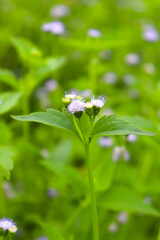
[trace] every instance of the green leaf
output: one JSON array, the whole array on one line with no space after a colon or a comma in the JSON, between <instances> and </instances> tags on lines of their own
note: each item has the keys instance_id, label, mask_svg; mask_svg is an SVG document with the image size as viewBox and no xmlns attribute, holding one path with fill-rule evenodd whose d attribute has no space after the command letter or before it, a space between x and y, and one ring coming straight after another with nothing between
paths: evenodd
<instances>
[{"instance_id":1,"label":"green leaf","mask_svg":"<svg viewBox=\"0 0 160 240\"><path fill-rule=\"evenodd\" d=\"M108 189L111 185L113 180L115 168L115 163L111 160L113 159L108 159L108 161L107 162L105 158L102 163L99 167L97 167L94 174L95 190L98 192L104 191Z\"/></svg>"},{"instance_id":2,"label":"green leaf","mask_svg":"<svg viewBox=\"0 0 160 240\"><path fill-rule=\"evenodd\" d=\"M31 83L32 85L32 90L34 89L44 80L54 71L58 69L65 64L66 60L66 58L64 57L59 57L57 58L49 58L45 59L43 64L42 65L42 66L35 70L31 76L29 76L32 81ZM32 80L35 79L35 81Z\"/></svg>"},{"instance_id":3,"label":"green leaf","mask_svg":"<svg viewBox=\"0 0 160 240\"><path fill-rule=\"evenodd\" d=\"M60 233L54 226L49 223L45 223L41 221L38 221L39 225L41 226L43 230L45 235L47 236L49 240L64 240L64 239Z\"/></svg>"},{"instance_id":4,"label":"green leaf","mask_svg":"<svg viewBox=\"0 0 160 240\"><path fill-rule=\"evenodd\" d=\"M124 211L133 212L142 213L155 216L159 216L159 212L156 210L151 206L143 201L136 193L131 190L127 189L126 187L120 186L113 186L107 191L99 195L98 202L100 206L106 209L117 211Z\"/></svg>"},{"instance_id":5,"label":"green leaf","mask_svg":"<svg viewBox=\"0 0 160 240\"><path fill-rule=\"evenodd\" d=\"M78 134L75 127L73 122L72 117L68 112L62 112L52 109L48 109L47 112L38 112L32 113L28 115L14 116L12 116L12 118L20 121L26 121L42 123L46 125L47 125L59 128L65 129L70 131L76 135L78 136Z\"/></svg>"},{"instance_id":6,"label":"green leaf","mask_svg":"<svg viewBox=\"0 0 160 240\"><path fill-rule=\"evenodd\" d=\"M18 83L13 73L7 69L0 69L0 81L5 83L6 84L7 84L15 89L17 89Z\"/></svg>"},{"instance_id":7,"label":"green leaf","mask_svg":"<svg viewBox=\"0 0 160 240\"><path fill-rule=\"evenodd\" d=\"M33 65L37 64L37 61L39 64L39 60L42 55L42 52L31 42L25 39L21 38L12 38L12 40L11 40L16 49L17 49L18 53L24 62L28 64L28 63L32 63Z\"/></svg>"},{"instance_id":8,"label":"green leaf","mask_svg":"<svg viewBox=\"0 0 160 240\"><path fill-rule=\"evenodd\" d=\"M6 113L8 111L16 105L21 95L21 93L15 92L9 92L5 93L1 93L0 96L0 114Z\"/></svg>"},{"instance_id":9,"label":"green leaf","mask_svg":"<svg viewBox=\"0 0 160 240\"><path fill-rule=\"evenodd\" d=\"M118 119L116 115L110 115L108 116L104 116L99 119L98 119L93 128L91 135L91 137L103 136L118 135L126 135L130 134L141 135L146 135L151 136L156 134L153 133L148 131L142 130L136 127L137 126L132 126L130 123L125 121L121 119Z\"/></svg>"},{"instance_id":10,"label":"green leaf","mask_svg":"<svg viewBox=\"0 0 160 240\"><path fill-rule=\"evenodd\" d=\"M7 178L9 181L10 175L10 171L13 167L13 163L11 158L13 155L13 153L10 147L0 147L0 172L2 176L3 178L3 176Z\"/></svg>"}]
</instances>

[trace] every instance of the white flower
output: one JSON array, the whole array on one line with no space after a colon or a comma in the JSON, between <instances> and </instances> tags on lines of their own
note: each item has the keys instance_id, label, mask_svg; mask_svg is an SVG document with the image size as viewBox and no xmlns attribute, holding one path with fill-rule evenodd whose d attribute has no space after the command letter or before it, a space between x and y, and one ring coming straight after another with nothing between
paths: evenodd
<instances>
[{"instance_id":1,"label":"white flower","mask_svg":"<svg viewBox=\"0 0 160 240\"><path fill-rule=\"evenodd\" d=\"M128 214L125 212L120 212L117 216L117 221L122 224L123 224L127 223L128 219Z\"/></svg>"},{"instance_id":2,"label":"white flower","mask_svg":"<svg viewBox=\"0 0 160 240\"><path fill-rule=\"evenodd\" d=\"M9 228L9 231L13 233L17 232L17 230L18 230L16 226L13 226Z\"/></svg>"},{"instance_id":3,"label":"white flower","mask_svg":"<svg viewBox=\"0 0 160 240\"><path fill-rule=\"evenodd\" d=\"M140 58L138 54L134 53L130 53L126 55L125 60L128 65L135 66L139 64L140 62Z\"/></svg>"},{"instance_id":4,"label":"white flower","mask_svg":"<svg viewBox=\"0 0 160 240\"><path fill-rule=\"evenodd\" d=\"M71 94L66 94L66 91L65 94L65 98L67 98L71 100L76 98L76 92L75 93L73 90Z\"/></svg>"},{"instance_id":5,"label":"white flower","mask_svg":"<svg viewBox=\"0 0 160 240\"><path fill-rule=\"evenodd\" d=\"M143 39L149 42L157 42L159 39L159 34L156 28L154 28L156 27L150 24L148 24L144 26L143 33Z\"/></svg>"},{"instance_id":6,"label":"white flower","mask_svg":"<svg viewBox=\"0 0 160 240\"><path fill-rule=\"evenodd\" d=\"M118 162L121 157L122 151L122 147L116 146L114 149L112 154L112 158L114 162Z\"/></svg>"},{"instance_id":7,"label":"white flower","mask_svg":"<svg viewBox=\"0 0 160 240\"><path fill-rule=\"evenodd\" d=\"M17 228L15 224L12 219L6 218L4 218L0 220L0 228L2 228L2 230L5 230L3 231L8 230L11 232L16 232L17 230Z\"/></svg>"},{"instance_id":8,"label":"white flower","mask_svg":"<svg viewBox=\"0 0 160 240\"><path fill-rule=\"evenodd\" d=\"M68 111L72 114L74 114L78 112L84 112L85 110L85 105L84 101L79 100L75 99L74 98L68 106Z\"/></svg>"},{"instance_id":9,"label":"white flower","mask_svg":"<svg viewBox=\"0 0 160 240\"><path fill-rule=\"evenodd\" d=\"M147 74L154 74L156 71L155 66L151 63L145 63L144 65L144 69Z\"/></svg>"},{"instance_id":10,"label":"white flower","mask_svg":"<svg viewBox=\"0 0 160 240\"><path fill-rule=\"evenodd\" d=\"M89 29L87 33L88 35L89 36L94 38L98 38L101 37L101 32L97 29Z\"/></svg>"},{"instance_id":11,"label":"white flower","mask_svg":"<svg viewBox=\"0 0 160 240\"><path fill-rule=\"evenodd\" d=\"M123 81L126 85L130 86L128 85L133 85L134 84L136 80L134 76L135 75L129 74L125 74L123 77Z\"/></svg>"},{"instance_id":12,"label":"white flower","mask_svg":"<svg viewBox=\"0 0 160 240\"><path fill-rule=\"evenodd\" d=\"M119 228L118 224L116 223L111 223L108 228L108 230L110 233L114 233L118 232Z\"/></svg>"},{"instance_id":13,"label":"white flower","mask_svg":"<svg viewBox=\"0 0 160 240\"><path fill-rule=\"evenodd\" d=\"M104 74L103 77L103 81L106 83L110 84L114 84L118 81L118 77L116 73L112 72L108 72Z\"/></svg>"},{"instance_id":14,"label":"white flower","mask_svg":"<svg viewBox=\"0 0 160 240\"><path fill-rule=\"evenodd\" d=\"M51 10L50 13L51 17L60 17L58 18L64 17L70 14L70 7L64 4L59 4L55 5Z\"/></svg>"},{"instance_id":15,"label":"white flower","mask_svg":"<svg viewBox=\"0 0 160 240\"><path fill-rule=\"evenodd\" d=\"M58 88L58 84L56 80L52 79L49 79L45 84L45 86L46 90L50 92L56 90Z\"/></svg>"},{"instance_id":16,"label":"white flower","mask_svg":"<svg viewBox=\"0 0 160 240\"><path fill-rule=\"evenodd\" d=\"M104 105L105 101L103 97L99 96L98 99L95 99L94 95L91 99L91 103L96 107L98 108L102 108Z\"/></svg>"},{"instance_id":17,"label":"white flower","mask_svg":"<svg viewBox=\"0 0 160 240\"><path fill-rule=\"evenodd\" d=\"M2 104L2 100L0 100L0 106Z\"/></svg>"},{"instance_id":18,"label":"white flower","mask_svg":"<svg viewBox=\"0 0 160 240\"><path fill-rule=\"evenodd\" d=\"M103 148L107 148L112 146L113 145L113 141L111 137L101 137L99 140L99 145Z\"/></svg>"},{"instance_id":19,"label":"white flower","mask_svg":"<svg viewBox=\"0 0 160 240\"><path fill-rule=\"evenodd\" d=\"M63 23L59 21L51 21L53 22L46 23L42 25L42 30L45 32L50 32L56 35L62 35L65 31L65 27Z\"/></svg>"},{"instance_id":20,"label":"white flower","mask_svg":"<svg viewBox=\"0 0 160 240\"><path fill-rule=\"evenodd\" d=\"M131 157L130 158L130 154L129 151L125 150L123 153L123 157L125 161L129 161Z\"/></svg>"},{"instance_id":21,"label":"white flower","mask_svg":"<svg viewBox=\"0 0 160 240\"><path fill-rule=\"evenodd\" d=\"M137 136L133 134L129 134L127 137L127 141L130 142L136 142L138 138Z\"/></svg>"}]
</instances>

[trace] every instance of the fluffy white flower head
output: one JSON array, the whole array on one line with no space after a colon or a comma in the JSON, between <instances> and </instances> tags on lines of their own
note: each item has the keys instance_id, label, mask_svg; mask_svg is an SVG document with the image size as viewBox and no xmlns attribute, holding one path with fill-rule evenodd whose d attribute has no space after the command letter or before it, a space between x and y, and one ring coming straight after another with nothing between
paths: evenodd
<instances>
[{"instance_id":1,"label":"fluffy white flower head","mask_svg":"<svg viewBox=\"0 0 160 240\"><path fill-rule=\"evenodd\" d=\"M75 99L73 99L69 105L68 107L68 111L72 114L79 112L84 112L85 110L85 105L84 101L79 100Z\"/></svg>"},{"instance_id":2,"label":"fluffy white flower head","mask_svg":"<svg viewBox=\"0 0 160 240\"><path fill-rule=\"evenodd\" d=\"M65 98L69 98L71 100L76 98L76 93L74 91L70 94L65 94Z\"/></svg>"},{"instance_id":3,"label":"fluffy white flower head","mask_svg":"<svg viewBox=\"0 0 160 240\"><path fill-rule=\"evenodd\" d=\"M91 103L96 107L98 108L102 108L103 107L105 102L104 98L100 96L100 97L97 98L99 99L95 99L94 95L91 99Z\"/></svg>"},{"instance_id":4,"label":"fluffy white flower head","mask_svg":"<svg viewBox=\"0 0 160 240\"><path fill-rule=\"evenodd\" d=\"M3 231L8 230L11 232L16 232L17 230L17 228L15 224L12 219L6 218L8 219L4 218L0 220L0 228L2 228L2 230L5 230Z\"/></svg>"}]
</instances>

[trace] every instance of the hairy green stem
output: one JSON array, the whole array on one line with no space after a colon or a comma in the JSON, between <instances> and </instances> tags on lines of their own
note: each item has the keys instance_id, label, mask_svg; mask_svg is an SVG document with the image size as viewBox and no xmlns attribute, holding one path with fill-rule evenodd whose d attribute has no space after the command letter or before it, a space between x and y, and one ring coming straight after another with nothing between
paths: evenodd
<instances>
[{"instance_id":1,"label":"hairy green stem","mask_svg":"<svg viewBox=\"0 0 160 240\"><path fill-rule=\"evenodd\" d=\"M89 144L86 144L85 147L85 151L87 163L88 172L89 186L90 191L91 205L92 220L93 228L93 240L99 240L99 236L98 221L97 212L96 199L94 187L93 175L92 170L89 154Z\"/></svg>"}]
</instances>

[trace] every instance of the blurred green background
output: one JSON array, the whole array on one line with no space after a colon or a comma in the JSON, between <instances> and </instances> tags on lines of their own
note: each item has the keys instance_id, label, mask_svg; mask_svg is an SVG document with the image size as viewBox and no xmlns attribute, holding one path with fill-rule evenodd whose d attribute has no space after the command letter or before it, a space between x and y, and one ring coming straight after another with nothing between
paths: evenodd
<instances>
[{"instance_id":1,"label":"blurred green background","mask_svg":"<svg viewBox=\"0 0 160 240\"><path fill-rule=\"evenodd\" d=\"M59 240L92 240L92 230L88 192L87 172L82 145L69 133L49 127L33 123L23 123L13 120L9 115L25 114L36 111L43 111L48 108L63 109L61 100L65 91L69 92L75 90L87 99L94 95L103 95L106 100L105 107L102 113L106 114L115 113L119 116L127 119L140 127L158 133L160 126L160 87L159 74L160 54L159 35L160 23L159 19L160 3L156 0L149 1L135 0L65 0L61 1L41 0L28 1L16 0L0 0L0 145L0 218L7 217L12 218L17 224L19 230L14 239ZM160 136L150 137L120 137L95 139L92 144L92 150L91 154L93 166L98 203L98 211L101 240L158 240L159 225L160 169ZM122 152L117 156L117 151Z\"/></svg>"}]
</instances>

